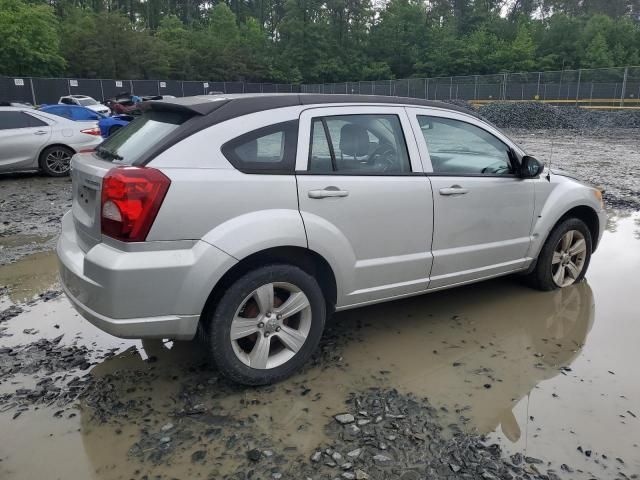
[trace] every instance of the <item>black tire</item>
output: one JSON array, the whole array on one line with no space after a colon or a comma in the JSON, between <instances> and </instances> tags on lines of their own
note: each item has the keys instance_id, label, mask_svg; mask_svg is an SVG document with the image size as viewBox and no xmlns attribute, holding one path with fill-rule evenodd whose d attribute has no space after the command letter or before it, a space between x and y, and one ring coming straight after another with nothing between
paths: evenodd
<instances>
[{"instance_id":1,"label":"black tire","mask_svg":"<svg viewBox=\"0 0 640 480\"><path fill-rule=\"evenodd\" d=\"M73 150L67 147L59 145L55 145L44 149L41 153L39 159L39 165L42 172L47 175L53 177L61 177L68 176L70 172L70 162L71 158L75 153ZM59 157L59 159L62 163L62 167L53 161L53 157Z\"/></svg>"},{"instance_id":2,"label":"black tire","mask_svg":"<svg viewBox=\"0 0 640 480\"><path fill-rule=\"evenodd\" d=\"M562 238L569 231L576 230L583 234L586 245L586 256L580 273L572 284L578 283L583 280L589 265L592 252L592 238L588 227L582 220L575 218L567 218L556 225L549 235L539 255L535 268L527 277L527 283L534 288L544 291L549 291L562 288L554 281L552 271L553 267L552 262L555 249Z\"/></svg>"},{"instance_id":3,"label":"black tire","mask_svg":"<svg viewBox=\"0 0 640 480\"><path fill-rule=\"evenodd\" d=\"M275 264L261 267L246 274L234 282L224 293L211 316L204 319L204 336L210 357L223 375L234 382L246 385L264 385L278 382L292 375L304 365L317 347L323 332L326 319L326 306L323 293L315 278L296 266L284 264ZM261 286L276 282L285 282L293 285L302 291L308 299L311 312L310 330L302 346L292 358L277 367L266 369L252 368L240 360L234 350L230 336L232 320L237 311L248 296Z\"/></svg>"},{"instance_id":4,"label":"black tire","mask_svg":"<svg viewBox=\"0 0 640 480\"><path fill-rule=\"evenodd\" d=\"M113 125L109 130L109 137L113 135L123 127L119 125Z\"/></svg>"}]
</instances>

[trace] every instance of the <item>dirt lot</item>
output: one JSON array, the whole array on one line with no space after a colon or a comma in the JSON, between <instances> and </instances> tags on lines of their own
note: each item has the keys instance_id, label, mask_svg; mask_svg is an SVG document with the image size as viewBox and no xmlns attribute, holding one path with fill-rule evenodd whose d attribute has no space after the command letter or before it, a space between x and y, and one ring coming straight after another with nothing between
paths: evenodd
<instances>
[{"instance_id":1,"label":"dirt lot","mask_svg":"<svg viewBox=\"0 0 640 480\"><path fill-rule=\"evenodd\" d=\"M199 344L125 341L104 334L79 317L58 290L55 257L51 252L61 215L70 205L70 182L30 176L0 178L0 297L0 432L0 479L45 478L78 479L183 478L286 479L559 478L640 478L640 385L638 371L640 257L640 205L640 157L636 137L625 131L594 135L520 131L511 133L532 154L547 162L554 136L552 162L606 188L612 218L600 248L594 256L586 282L556 293L535 292L507 278L337 315L311 365L285 383L266 388L243 388L228 384L205 364L203 348Z\"/></svg>"}]
</instances>

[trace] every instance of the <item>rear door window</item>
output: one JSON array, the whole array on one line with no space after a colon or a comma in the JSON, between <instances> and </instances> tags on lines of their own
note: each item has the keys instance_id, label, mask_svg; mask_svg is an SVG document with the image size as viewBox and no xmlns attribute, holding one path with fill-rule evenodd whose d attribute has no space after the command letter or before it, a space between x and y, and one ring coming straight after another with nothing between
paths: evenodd
<instances>
[{"instance_id":1,"label":"rear door window","mask_svg":"<svg viewBox=\"0 0 640 480\"><path fill-rule=\"evenodd\" d=\"M365 175L370 174L385 174L392 175L410 173L411 169L408 153L400 121L397 115L381 114L358 114L355 115L332 116L313 119L309 163L309 172L319 174L333 173Z\"/></svg>"},{"instance_id":2,"label":"rear door window","mask_svg":"<svg viewBox=\"0 0 640 480\"><path fill-rule=\"evenodd\" d=\"M6 111L4 112L0 112L0 130L27 128L46 125L47 124L36 119L31 116L19 111Z\"/></svg>"},{"instance_id":3,"label":"rear door window","mask_svg":"<svg viewBox=\"0 0 640 480\"><path fill-rule=\"evenodd\" d=\"M127 165L132 165L153 147L159 143L172 132L178 128L193 115L185 113L158 111L147 111L142 116L138 117L125 128L121 129L115 134L107 138L96 150L97 155L106 160L113 161Z\"/></svg>"}]
</instances>

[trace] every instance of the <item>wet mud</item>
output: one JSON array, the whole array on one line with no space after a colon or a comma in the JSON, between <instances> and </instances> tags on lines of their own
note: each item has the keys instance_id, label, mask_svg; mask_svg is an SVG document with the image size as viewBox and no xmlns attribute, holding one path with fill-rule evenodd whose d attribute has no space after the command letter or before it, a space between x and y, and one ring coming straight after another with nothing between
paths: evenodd
<instances>
[{"instance_id":1,"label":"wet mud","mask_svg":"<svg viewBox=\"0 0 640 480\"><path fill-rule=\"evenodd\" d=\"M0 431L4 440L0 445L0 479L54 478L135 479L156 478L348 479L477 478L637 478L640 468L640 384L638 380L640 228L640 212L612 211L608 228L584 283L560 291L544 293L528 289L515 278L506 278L337 314L316 355L304 371L279 385L250 389L226 383L207 363L203 345L189 342L142 342L114 338L94 328L75 313L55 282L54 254L39 254L0 267L0 363Z\"/></svg>"}]
</instances>

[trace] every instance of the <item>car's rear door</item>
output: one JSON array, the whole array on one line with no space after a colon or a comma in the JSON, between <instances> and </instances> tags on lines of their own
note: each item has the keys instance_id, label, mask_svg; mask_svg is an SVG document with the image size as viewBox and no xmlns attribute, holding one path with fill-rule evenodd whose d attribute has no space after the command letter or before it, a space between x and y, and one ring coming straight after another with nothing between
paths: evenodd
<instances>
[{"instance_id":1,"label":"car's rear door","mask_svg":"<svg viewBox=\"0 0 640 480\"><path fill-rule=\"evenodd\" d=\"M423 173L418 151L405 110L398 106L356 106L311 108L301 113L296 168L300 210L308 238L309 248L323 255L336 271L339 308L417 293L426 290L431 266L432 210L432 194L429 180Z\"/></svg>"},{"instance_id":2,"label":"car's rear door","mask_svg":"<svg viewBox=\"0 0 640 480\"><path fill-rule=\"evenodd\" d=\"M42 120L19 110L11 110L7 111L0 111L0 146L0 171L17 170L37 167L37 157L41 148L51 135L51 127Z\"/></svg>"},{"instance_id":3,"label":"car's rear door","mask_svg":"<svg viewBox=\"0 0 640 480\"><path fill-rule=\"evenodd\" d=\"M424 152L426 170L432 184L434 205L433 266L430 278L430 288L439 288L502 274L520 269L530 260L527 256L530 244L535 195L533 179L522 179L517 174L518 164L513 145L499 131L471 116L438 109L407 108L420 149Z\"/></svg>"}]
</instances>

